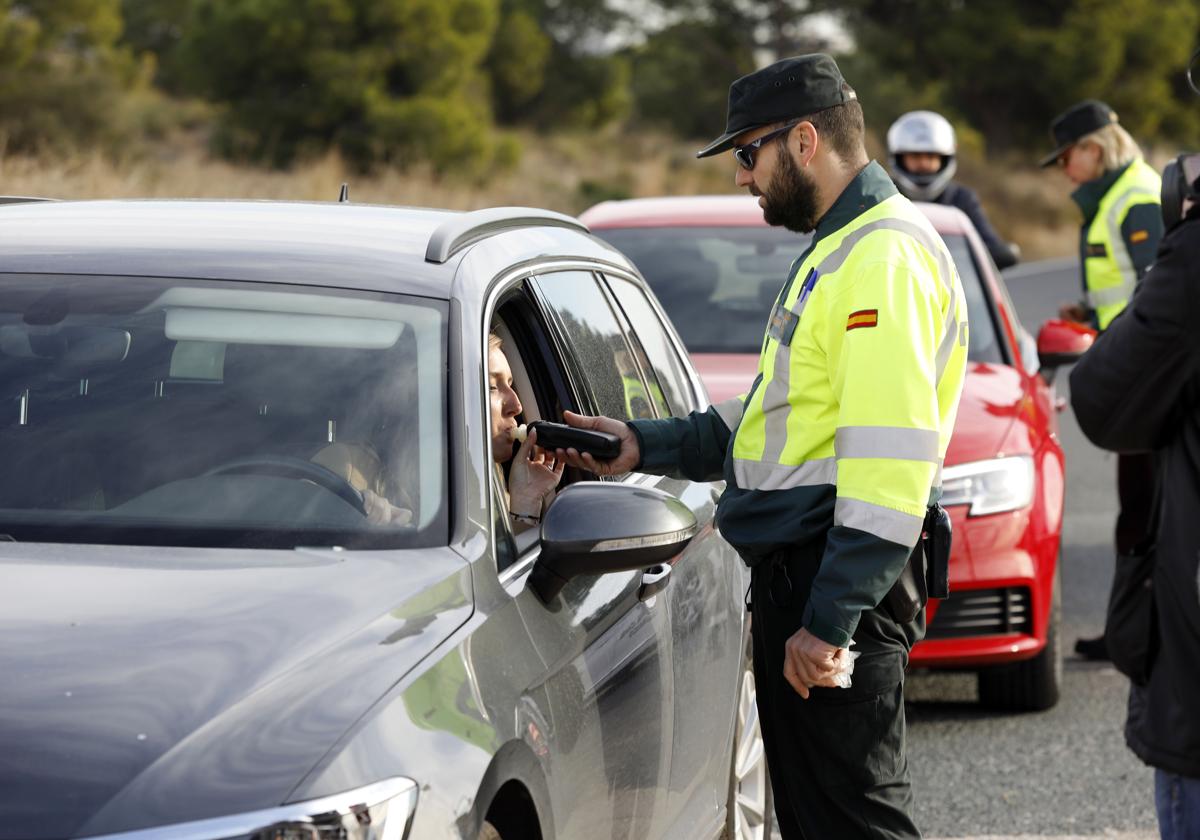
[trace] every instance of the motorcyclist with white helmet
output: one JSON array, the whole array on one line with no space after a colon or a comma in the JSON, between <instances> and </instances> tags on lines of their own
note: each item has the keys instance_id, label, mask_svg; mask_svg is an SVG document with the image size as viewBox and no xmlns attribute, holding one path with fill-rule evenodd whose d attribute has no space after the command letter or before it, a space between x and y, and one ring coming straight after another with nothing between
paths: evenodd
<instances>
[{"instance_id":1,"label":"motorcyclist with white helmet","mask_svg":"<svg viewBox=\"0 0 1200 840\"><path fill-rule=\"evenodd\" d=\"M954 206L963 211L970 218L997 266L1002 269L1016 264L1018 260L1013 248L1001 238L990 224L974 190L951 181L956 171L956 139L954 129L946 119L936 112L920 110L904 114L892 124L887 134L890 172L900 191L909 199Z\"/></svg>"}]
</instances>

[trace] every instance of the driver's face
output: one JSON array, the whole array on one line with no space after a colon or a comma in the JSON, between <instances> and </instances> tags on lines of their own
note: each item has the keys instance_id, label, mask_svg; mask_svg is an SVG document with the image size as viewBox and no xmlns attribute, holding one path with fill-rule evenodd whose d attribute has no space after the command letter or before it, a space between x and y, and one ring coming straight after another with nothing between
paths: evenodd
<instances>
[{"instance_id":1,"label":"driver's face","mask_svg":"<svg viewBox=\"0 0 1200 840\"><path fill-rule=\"evenodd\" d=\"M488 353L490 420L493 455L495 461L501 463L510 459L512 455L512 444L511 431L517 426L516 417L523 411L520 401L512 386L513 380L511 370L505 354L498 348L491 348Z\"/></svg>"}]
</instances>

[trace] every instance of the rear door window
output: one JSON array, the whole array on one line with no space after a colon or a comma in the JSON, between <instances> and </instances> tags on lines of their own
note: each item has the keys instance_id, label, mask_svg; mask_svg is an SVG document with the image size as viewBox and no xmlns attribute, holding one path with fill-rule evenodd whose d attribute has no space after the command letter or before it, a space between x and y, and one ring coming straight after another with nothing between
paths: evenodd
<instances>
[{"instance_id":1,"label":"rear door window","mask_svg":"<svg viewBox=\"0 0 1200 840\"><path fill-rule=\"evenodd\" d=\"M633 330L635 348L639 349L647 379L653 389L658 388L666 410L659 413L682 417L692 410L695 402L687 370L666 327L643 290L628 280L607 275L607 282Z\"/></svg>"},{"instance_id":2,"label":"rear door window","mask_svg":"<svg viewBox=\"0 0 1200 840\"><path fill-rule=\"evenodd\" d=\"M584 384L594 400L594 408L602 415L626 420L658 417L653 390L643 379L635 350L627 340L608 297L599 284L596 276L589 272L571 271L548 274L535 278L534 285L554 315L562 335L562 347L573 377Z\"/></svg>"}]
</instances>

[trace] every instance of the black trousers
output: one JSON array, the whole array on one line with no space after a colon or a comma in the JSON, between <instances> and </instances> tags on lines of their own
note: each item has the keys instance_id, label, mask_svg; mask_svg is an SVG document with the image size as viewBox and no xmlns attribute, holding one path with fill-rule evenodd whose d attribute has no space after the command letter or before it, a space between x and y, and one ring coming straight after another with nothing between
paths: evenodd
<instances>
[{"instance_id":1,"label":"black trousers","mask_svg":"<svg viewBox=\"0 0 1200 840\"><path fill-rule=\"evenodd\" d=\"M905 625L895 621L883 606L863 614L851 650L861 653L855 664L851 688L812 688L809 700L802 699L783 676L784 644L798 630L824 547L823 541L782 553L752 569L751 598L754 668L757 686L757 701L779 827L783 840L918 840L921 836L913 821L913 799L906 756L903 692L904 671L911 646L924 635L925 611Z\"/></svg>"}]
</instances>

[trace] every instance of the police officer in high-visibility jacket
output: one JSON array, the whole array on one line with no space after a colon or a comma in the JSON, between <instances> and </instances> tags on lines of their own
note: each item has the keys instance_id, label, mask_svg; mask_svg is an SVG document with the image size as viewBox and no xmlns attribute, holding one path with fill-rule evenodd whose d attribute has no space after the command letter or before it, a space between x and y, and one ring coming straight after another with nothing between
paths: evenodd
<instances>
[{"instance_id":1,"label":"police officer in high-visibility jacket","mask_svg":"<svg viewBox=\"0 0 1200 840\"><path fill-rule=\"evenodd\" d=\"M1119 123L1116 113L1103 102L1088 99L1071 107L1052 122L1051 132L1057 148L1041 161L1043 167L1057 162L1077 188L1071 195L1083 213L1080 246L1084 300L1077 304L1063 304L1059 311L1062 318L1083 322L1103 331L1124 310L1138 281L1154 261L1163 230L1160 200L1161 178L1143 159L1138 145ZM1117 473L1119 507L1115 539L1117 555L1133 555L1145 550L1152 538L1155 477L1153 456L1148 453L1123 453L1118 456ZM1102 637L1077 639L1075 651L1088 659L1107 660L1106 640Z\"/></svg>"},{"instance_id":2,"label":"police officer in high-visibility jacket","mask_svg":"<svg viewBox=\"0 0 1200 840\"><path fill-rule=\"evenodd\" d=\"M738 165L736 182L758 197L767 223L814 234L811 244L795 261L769 313L757 376L745 395L684 418L623 422L568 414L568 423L615 433L623 440L620 456L604 463L572 451L560 453L575 465L603 475L633 470L728 482L717 509L717 526L752 568L750 598L758 704L780 828L784 838L917 838L904 742L903 680L909 649L924 633L925 580L920 542L940 487L940 470L956 415L967 359L967 316L962 288L945 245L923 215L899 193L883 168L866 157L862 109L830 56L806 55L778 62L731 85L726 132L698 154L703 157L732 149ZM857 653L849 688L835 687L851 658L848 648Z\"/></svg>"},{"instance_id":3,"label":"police officer in high-visibility jacket","mask_svg":"<svg viewBox=\"0 0 1200 840\"><path fill-rule=\"evenodd\" d=\"M1043 168L1057 162L1077 188L1071 195L1083 213L1080 246L1084 300L1078 304L1065 304L1059 314L1068 319L1090 323L1102 331L1125 308L1137 282L1153 262L1163 230L1160 202L1161 180L1157 172L1145 162L1135 141L1118 122L1117 114L1103 102L1088 99L1071 107L1052 121L1051 130L1057 148L1041 161Z\"/></svg>"}]
</instances>

